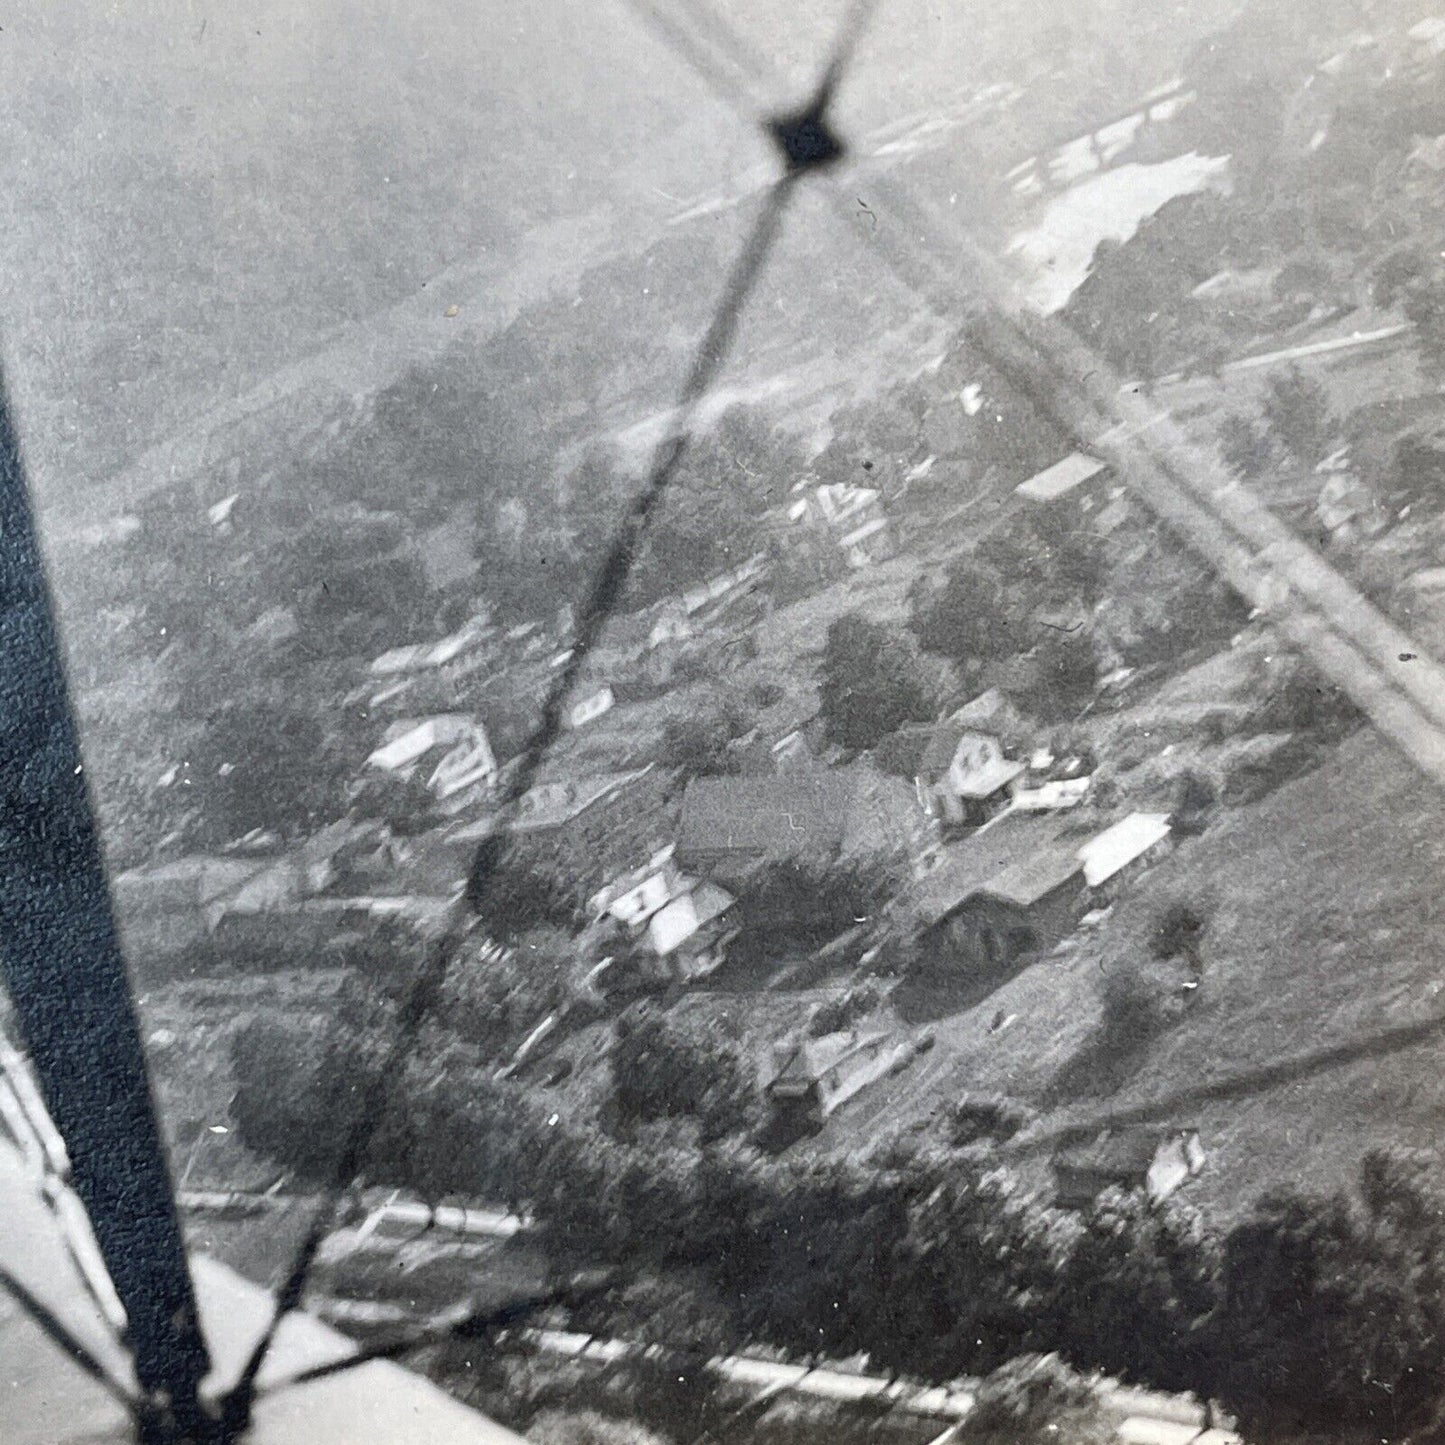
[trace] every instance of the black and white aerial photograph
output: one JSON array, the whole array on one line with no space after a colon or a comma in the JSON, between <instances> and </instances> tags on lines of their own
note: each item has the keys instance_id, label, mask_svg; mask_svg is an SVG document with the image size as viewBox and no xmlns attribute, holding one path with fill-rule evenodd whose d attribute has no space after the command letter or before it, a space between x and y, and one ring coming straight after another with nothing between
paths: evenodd
<instances>
[{"instance_id":1,"label":"black and white aerial photograph","mask_svg":"<svg viewBox=\"0 0 1445 1445\"><path fill-rule=\"evenodd\" d=\"M4 1445L1445 1445L1445 0L10 0L0 14L0 1431Z\"/></svg>"}]
</instances>

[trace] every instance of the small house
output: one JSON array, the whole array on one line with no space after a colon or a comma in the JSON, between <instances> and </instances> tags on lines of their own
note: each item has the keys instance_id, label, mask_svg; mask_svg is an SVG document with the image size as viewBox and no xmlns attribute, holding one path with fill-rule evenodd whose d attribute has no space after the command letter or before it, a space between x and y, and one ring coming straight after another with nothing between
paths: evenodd
<instances>
[{"instance_id":1,"label":"small house","mask_svg":"<svg viewBox=\"0 0 1445 1445\"><path fill-rule=\"evenodd\" d=\"M992 973L1030 948L1051 939L1066 920L1054 917L1054 892L1064 890L1077 875L1080 891L1083 887L1079 861L1060 845L1067 840L1059 817L1009 815L944 849L938 864L914 884L908 907L924 960L950 967L982 968ZM1037 907L1037 922L1028 916Z\"/></svg>"},{"instance_id":2,"label":"small house","mask_svg":"<svg viewBox=\"0 0 1445 1445\"><path fill-rule=\"evenodd\" d=\"M926 727L904 728L895 737L884 766L912 778L920 808L946 830L980 826L1008 809L1015 788L1027 765L1007 759L999 737L967 727L956 716Z\"/></svg>"},{"instance_id":3,"label":"small house","mask_svg":"<svg viewBox=\"0 0 1445 1445\"><path fill-rule=\"evenodd\" d=\"M739 566L694 587L683 593L682 604L685 615L691 617L710 608L719 610L751 590L767 569L767 558L760 553Z\"/></svg>"},{"instance_id":4,"label":"small house","mask_svg":"<svg viewBox=\"0 0 1445 1445\"><path fill-rule=\"evenodd\" d=\"M709 881L685 880L686 888L661 906L646 922L646 944L651 953L667 964L670 976L678 982L689 982L712 974L725 960L727 947L738 931L730 926L726 917L737 901L726 890Z\"/></svg>"},{"instance_id":5,"label":"small house","mask_svg":"<svg viewBox=\"0 0 1445 1445\"><path fill-rule=\"evenodd\" d=\"M696 634L696 626L685 611L680 607L663 609L650 629L647 640L648 649L653 650L666 645L691 640Z\"/></svg>"},{"instance_id":6,"label":"small house","mask_svg":"<svg viewBox=\"0 0 1445 1445\"><path fill-rule=\"evenodd\" d=\"M1068 1209L1088 1209L1102 1193L1111 1188L1144 1193L1151 1203L1160 1203L1202 1170L1206 1157L1196 1129L1188 1128L1163 1131L1147 1127L1130 1127L1106 1133L1092 1143L1066 1148L1052 1160L1057 1206Z\"/></svg>"},{"instance_id":7,"label":"small house","mask_svg":"<svg viewBox=\"0 0 1445 1445\"><path fill-rule=\"evenodd\" d=\"M1077 856L1082 864L1085 882L1090 889L1100 889L1124 878L1146 859L1156 856L1166 845L1172 832L1168 814L1133 813L1089 840L1078 849Z\"/></svg>"},{"instance_id":8,"label":"small house","mask_svg":"<svg viewBox=\"0 0 1445 1445\"><path fill-rule=\"evenodd\" d=\"M1071 778L1050 778L1015 789L1012 801L1013 810L1021 812L1058 812L1078 807L1085 801L1092 785L1092 774Z\"/></svg>"},{"instance_id":9,"label":"small house","mask_svg":"<svg viewBox=\"0 0 1445 1445\"><path fill-rule=\"evenodd\" d=\"M568 723L571 728L578 729L610 711L616 703L616 696L611 686L605 685L572 706L568 713Z\"/></svg>"},{"instance_id":10,"label":"small house","mask_svg":"<svg viewBox=\"0 0 1445 1445\"><path fill-rule=\"evenodd\" d=\"M843 483L815 485L805 481L794 487L797 498L787 513L792 521L803 523L822 539L831 539L850 568L859 569L887 559L895 554L893 538L882 504L882 495L879 489Z\"/></svg>"},{"instance_id":11,"label":"small house","mask_svg":"<svg viewBox=\"0 0 1445 1445\"><path fill-rule=\"evenodd\" d=\"M1066 843L1055 843L1008 864L983 882L949 912L941 927L952 965L977 978L993 977L1014 967L1022 958L1057 944L1071 932L1083 910L1082 866L1074 849Z\"/></svg>"},{"instance_id":12,"label":"small house","mask_svg":"<svg viewBox=\"0 0 1445 1445\"><path fill-rule=\"evenodd\" d=\"M888 560L897 553L887 518L875 517L838 538L838 545L849 567L856 570Z\"/></svg>"},{"instance_id":13,"label":"small house","mask_svg":"<svg viewBox=\"0 0 1445 1445\"><path fill-rule=\"evenodd\" d=\"M1015 492L1017 496L1034 505L1055 512L1065 508L1085 512L1099 512L1109 499L1107 486L1108 468L1106 463L1081 453L1074 453L1017 486Z\"/></svg>"},{"instance_id":14,"label":"small house","mask_svg":"<svg viewBox=\"0 0 1445 1445\"><path fill-rule=\"evenodd\" d=\"M638 926L681 889L681 874L675 862L675 847L670 846L657 852L645 865L622 875L592 896L588 902L588 910L595 919L608 916L627 926Z\"/></svg>"},{"instance_id":15,"label":"small house","mask_svg":"<svg viewBox=\"0 0 1445 1445\"><path fill-rule=\"evenodd\" d=\"M365 760L368 767L406 779L430 768L424 783L440 803L450 800L470 789L493 786L498 779L499 767L485 728L469 715L453 714L430 717L419 722L402 721L387 730L384 743Z\"/></svg>"},{"instance_id":16,"label":"small house","mask_svg":"<svg viewBox=\"0 0 1445 1445\"><path fill-rule=\"evenodd\" d=\"M162 863L147 865L117 874L112 885L118 922L128 946L138 954L168 955L198 944L212 927L215 906L235 896L251 880L266 869L265 860L206 856L189 856Z\"/></svg>"},{"instance_id":17,"label":"small house","mask_svg":"<svg viewBox=\"0 0 1445 1445\"><path fill-rule=\"evenodd\" d=\"M910 1044L884 1029L837 1033L817 1038L804 1038L775 1055L775 1073L765 1089L775 1116L815 1128L845 1102L873 1082L889 1073L909 1056Z\"/></svg>"},{"instance_id":18,"label":"small house","mask_svg":"<svg viewBox=\"0 0 1445 1445\"><path fill-rule=\"evenodd\" d=\"M207 508L208 522L221 533L228 533L233 529L235 508L240 499L240 493L234 493Z\"/></svg>"},{"instance_id":19,"label":"small house","mask_svg":"<svg viewBox=\"0 0 1445 1445\"><path fill-rule=\"evenodd\" d=\"M453 664L491 640L495 631L480 614L468 620L454 632L436 642L406 645L383 652L369 664L369 671L373 676L382 677L434 669Z\"/></svg>"},{"instance_id":20,"label":"small house","mask_svg":"<svg viewBox=\"0 0 1445 1445\"><path fill-rule=\"evenodd\" d=\"M826 529L839 536L854 529L864 522L877 519L881 512L881 494L877 489L842 483L811 485L806 480L795 486L796 499L788 514L794 521L805 522Z\"/></svg>"},{"instance_id":21,"label":"small house","mask_svg":"<svg viewBox=\"0 0 1445 1445\"><path fill-rule=\"evenodd\" d=\"M644 866L620 877L589 900L589 910L604 926L601 939L621 940L621 955L627 974L646 983L690 982L714 972L725 960L727 946L736 933L725 918L737 901L721 886L684 875L675 864L675 849L670 847L654 855Z\"/></svg>"},{"instance_id":22,"label":"small house","mask_svg":"<svg viewBox=\"0 0 1445 1445\"><path fill-rule=\"evenodd\" d=\"M80 529L77 535L83 546L92 550L113 543L123 543L140 534L144 525L139 517L131 515L124 515L103 522L93 524Z\"/></svg>"},{"instance_id":23,"label":"small house","mask_svg":"<svg viewBox=\"0 0 1445 1445\"><path fill-rule=\"evenodd\" d=\"M1008 805L1011 788L1026 770L1026 764L1006 759L999 739L989 734L964 731L949 765L946 778L949 797L957 800L956 819L969 826L980 826ZM949 816L948 821L955 821L955 816Z\"/></svg>"},{"instance_id":24,"label":"small house","mask_svg":"<svg viewBox=\"0 0 1445 1445\"><path fill-rule=\"evenodd\" d=\"M774 768L781 772L812 766L813 754L804 729L795 727L771 744L770 751Z\"/></svg>"}]
</instances>

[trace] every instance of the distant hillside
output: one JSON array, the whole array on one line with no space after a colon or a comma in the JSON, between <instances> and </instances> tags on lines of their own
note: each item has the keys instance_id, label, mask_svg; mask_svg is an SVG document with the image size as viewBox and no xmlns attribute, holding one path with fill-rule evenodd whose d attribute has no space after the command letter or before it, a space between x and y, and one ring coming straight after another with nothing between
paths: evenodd
<instances>
[{"instance_id":1,"label":"distant hillside","mask_svg":"<svg viewBox=\"0 0 1445 1445\"><path fill-rule=\"evenodd\" d=\"M372 4L250 5L244 15L166 0L148 0L116 12L25 4L8 16L0 65L0 111L9 141L0 159L0 267L9 300L2 339L38 484L47 503L85 491L176 431L229 405L252 386L410 297L423 311L433 277L463 281L434 305L461 304L458 326L487 331L532 297L534 278L568 274L615 249L639 255L666 217L765 161L761 136L722 109L695 75L622 9L541 3L519 19L513 7L431 0L406 12ZM942 100L1002 78L1028 86L1030 98L993 132L971 136L967 164L1001 172L1029 145L1165 78L1226 7L1092 0L1056 24L1045 9L955 16L921 0L895 0L866 37L840 103L849 135L935 111ZM728 7L728 20L800 88L815 71L843 9L834 3L779 7L752 0Z\"/></svg>"}]
</instances>

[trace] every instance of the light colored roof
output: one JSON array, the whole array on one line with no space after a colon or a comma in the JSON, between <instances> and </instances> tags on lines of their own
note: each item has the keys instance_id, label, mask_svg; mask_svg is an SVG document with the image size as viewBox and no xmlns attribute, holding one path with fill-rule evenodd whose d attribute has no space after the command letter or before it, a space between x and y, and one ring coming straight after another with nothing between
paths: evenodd
<instances>
[{"instance_id":1,"label":"light colored roof","mask_svg":"<svg viewBox=\"0 0 1445 1445\"><path fill-rule=\"evenodd\" d=\"M979 800L991 797L1019 777L1026 769L1025 763L1000 757L990 760L985 764L968 772L958 789L959 795L965 798Z\"/></svg>"},{"instance_id":2,"label":"light colored roof","mask_svg":"<svg viewBox=\"0 0 1445 1445\"><path fill-rule=\"evenodd\" d=\"M207 513L209 521L214 525L219 526L229 519L232 512L240 497L240 493L233 493L210 507Z\"/></svg>"},{"instance_id":3,"label":"light colored roof","mask_svg":"<svg viewBox=\"0 0 1445 1445\"><path fill-rule=\"evenodd\" d=\"M494 629L481 617L473 617L452 633L434 643L413 644L392 649L380 655L369 664L369 671L376 676L390 675L406 671L440 667L456 659L492 635Z\"/></svg>"},{"instance_id":4,"label":"light colored roof","mask_svg":"<svg viewBox=\"0 0 1445 1445\"><path fill-rule=\"evenodd\" d=\"M1075 453L1020 484L1015 490L1018 494L1031 500L1045 502L1054 500L1106 469L1106 463L1081 453Z\"/></svg>"},{"instance_id":5,"label":"light colored roof","mask_svg":"<svg viewBox=\"0 0 1445 1445\"><path fill-rule=\"evenodd\" d=\"M496 759L484 729L478 727L471 737L462 739L444 755L427 781L427 786L433 790L439 800L448 800L479 782L492 780L497 774Z\"/></svg>"},{"instance_id":6,"label":"light colored roof","mask_svg":"<svg viewBox=\"0 0 1445 1445\"><path fill-rule=\"evenodd\" d=\"M610 685L603 685L572 705L567 716L573 727L579 727L611 710L616 701L614 690Z\"/></svg>"},{"instance_id":7,"label":"light colored roof","mask_svg":"<svg viewBox=\"0 0 1445 1445\"><path fill-rule=\"evenodd\" d=\"M887 518L878 517L865 523L839 540L839 547L848 547L855 546L887 528Z\"/></svg>"},{"instance_id":8,"label":"light colored roof","mask_svg":"<svg viewBox=\"0 0 1445 1445\"><path fill-rule=\"evenodd\" d=\"M862 1049L887 1038L887 1031L875 1030L833 1033L817 1038L802 1038L772 1082L811 1082L819 1079L840 1062Z\"/></svg>"},{"instance_id":9,"label":"light colored roof","mask_svg":"<svg viewBox=\"0 0 1445 1445\"><path fill-rule=\"evenodd\" d=\"M648 923L648 931L657 954L664 956L672 952L701 929L731 908L735 901L731 894L714 884L702 883L691 891L672 898L654 913Z\"/></svg>"},{"instance_id":10,"label":"light colored roof","mask_svg":"<svg viewBox=\"0 0 1445 1445\"><path fill-rule=\"evenodd\" d=\"M369 666L369 671L376 676L386 676L406 671L415 666L428 650L427 644L415 644L388 650L373 660Z\"/></svg>"},{"instance_id":11,"label":"light colored roof","mask_svg":"<svg viewBox=\"0 0 1445 1445\"><path fill-rule=\"evenodd\" d=\"M454 744L476 725L471 718L461 715L440 715L412 724L399 724L392 737L366 759L367 765L389 771L395 771L412 765L437 746Z\"/></svg>"},{"instance_id":12,"label":"light colored roof","mask_svg":"<svg viewBox=\"0 0 1445 1445\"><path fill-rule=\"evenodd\" d=\"M1090 887L1098 886L1162 841L1170 832L1169 814L1134 813L1102 832L1079 849L1077 855L1084 867L1086 881Z\"/></svg>"},{"instance_id":13,"label":"light colored roof","mask_svg":"<svg viewBox=\"0 0 1445 1445\"><path fill-rule=\"evenodd\" d=\"M1192 297L1203 299L1238 293L1267 294L1276 273L1270 268L1257 268L1250 270L1226 269L1216 273L1195 287L1191 293Z\"/></svg>"},{"instance_id":14,"label":"light colored roof","mask_svg":"<svg viewBox=\"0 0 1445 1445\"><path fill-rule=\"evenodd\" d=\"M1063 810L1079 806L1084 800L1092 783L1092 775L1076 778L1051 780L1032 788L1021 789L1014 794L1013 807L1022 812Z\"/></svg>"},{"instance_id":15,"label":"light colored roof","mask_svg":"<svg viewBox=\"0 0 1445 1445\"><path fill-rule=\"evenodd\" d=\"M589 913L598 917L605 913L619 900L654 876L670 868L675 851L675 845L669 845L655 853L645 864L618 875L591 896L587 904Z\"/></svg>"}]
</instances>

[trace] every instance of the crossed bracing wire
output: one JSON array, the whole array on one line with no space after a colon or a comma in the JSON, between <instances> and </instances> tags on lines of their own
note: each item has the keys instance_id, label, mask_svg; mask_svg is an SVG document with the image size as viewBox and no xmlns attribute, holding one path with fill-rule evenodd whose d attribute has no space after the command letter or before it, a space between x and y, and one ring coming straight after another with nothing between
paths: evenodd
<instances>
[{"instance_id":1,"label":"crossed bracing wire","mask_svg":"<svg viewBox=\"0 0 1445 1445\"><path fill-rule=\"evenodd\" d=\"M782 88L766 57L709 7L696 0L686 6L692 30L655 0L627 0L632 9L731 106L760 123L783 153L787 169L770 187L682 390L671 435L660 445L646 482L632 503L580 615L572 657L551 692L501 810L503 826L479 852L467 893L472 908L484 910L486 883L505 850L506 826L561 730L561 708L602 628L616 609L645 532L684 458L698 410L734 339L741 312L778 234L797 178L840 157L842 148L831 129L829 109L874 7L873 0L854 0L833 53L807 104L781 118L764 113L759 84ZM1060 346L1059 327L1034 328L1020 307L1007 304L1014 283L997 261L966 235L940 244L938 220L896 180L880 178L874 188L900 225L869 236L893 273L932 308L958 322L975 348L1043 413L1063 423L1070 433L1097 436L1121 420L1160 426L1165 419L1119 403L1118 379L1104 362L1070 334L1071 347ZM297 1306L311 1262L335 1208L334 1199L319 1211L280 1294L272 1326L258 1345L235 1397L246 1399L280 1318ZM460 939L450 932L435 949L401 1013L393 1054L399 1065L409 1052L420 1024L430 1011L444 966ZM363 1110L360 1135L342 1155L347 1177L332 1190L336 1198L360 1169L379 1110ZM474 1328L485 1317L477 1314L447 1328L449 1332ZM388 1349L413 1348L422 1338L415 1336ZM851 221L851 210L838 195L833 203ZM1136 451L1159 466L1147 442ZM972 272L972 287L961 281L962 263ZM1176 450L1188 448L1177 433L1168 438ZM948 249L956 252L951 264L941 258Z\"/></svg>"},{"instance_id":2,"label":"crossed bracing wire","mask_svg":"<svg viewBox=\"0 0 1445 1445\"><path fill-rule=\"evenodd\" d=\"M361 1174L390 1093L436 1005L447 969L469 930L469 913L485 917L489 883L504 855L517 810L563 730L563 707L606 624L617 612L648 529L684 461L701 406L732 348L743 311L778 237L800 180L843 156L843 146L831 127L830 108L877 0L854 0L818 81L804 106L762 121L783 162L783 173L768 187L748 235L723 286L718 305L696 351L680 393L668 434L658 445L646 479L627 508L576 618L571 654L548 693L538 723L527 740L498 808L498 827L478 848L463 901L432 946L401 1002L382 1066L371 1074L325 1193L287 1270L268 1323L223 1405L224 1429L232 1438L247 1426L258 1391L258 1377L283 1319L300 1305L311 1269L348 1187ZM445 1333L498 1327L488 1311L448 1325ZM327 1370L329 1374L365 1362L370 1356L365 1351ZM524 1306L530 1312L559 1302L560 1297L543 1296ZM426 1341L414 1335L392 1347L399 1354ZM686 46L679 31L665 31L674 46Z\"/></svg>"},{"instance_id":3,"label":"crossed bracing wire","mask_svg":"<svg viewBox=\"0 0 1445 1445\"><path fill-rule=\"evenodd\" d=\"M1367 599L1341 579L1149 398L1126 386L1110 364L1063 322L1036 314L1022 296L1016 279L950 209L947 221L894 175L873 175L868 185L884 221L862 233L900 282L938 315L955 324L966 344L1012 384L1039 414L1055 422L1080 445L1100 451L1172 530L1209 561L1238 593L1355 700L1373 723L1429 777L1445 785L1445 670ZM770 65L704 0L687 0L674 8L688 16L692 54L714 71L769 77ZM653 24L661 0L624 0L647 24ZM824 191L839 216L851 222L855 213L840 192ZM671 31L688 28L670 16Z\"/></svg>"},{"instance_id":4,"label":"crossed bracing wire","mask_svg":"<svg viewBox=\"0 0 1445 1445\"><path fill-rule=\"evenodd\" d=\"M607 621L617 610L645 533L684 459L700 407L734 341L741 312L777 239L798 178L840 157L843 149L831 127L829 109L873 8L873 0L855 0L822 76L805 106L781 117L763 116L752 77L767 75L768 61L704 4L687 6L696 34L653 0L627 0L632 9L730 105L759 121L785 158L785 173L769 188L682 389L670 434L659 446L646 480L622 521L580 613L571 657L556 680L501 803L499 829L479 851L465 899L473 910L484 909L489 880L502 856L517 808L562 730L562 706ZM1077 435L1094 434L1122 419L1136 428L1169 426L1165 419L1119 402L1114 374L1071 334L1061 346L1057 326L1038 330L1017 308L997 305L1012 284L996 261L968 237L952 237L948 248L937 244L937 221L891 178L875 188L900 226L874 227L871 238L894 273L933 309L962 322L966 337L1040 409ZM282 1319L299 1305L314 1258L352 1181L361 1173L387 1097L437 999L447 966L468 930L465 916L457 912L433 945L399 1009L392 1043L339 1154L339 1166L288 1271L268 1325L225 1403L224 1434L233 1439L248 1423L260 1371ZM577 1297L563 1290L494 1309L468 1310L431 1329L407 1334L320 1369L328 1375L379 1358L391 1358L439 1338L462 1338L504 1327L528 1313ZM69 1352L88 1370L97 1363L75 1342ZM319 1376L314 1370L267 1387L269 1391ZM1146 438L1135 454L1162 468ZM64 1326L41 1319L49 1334L60 1339ZM963 265L973 271L973 288L960 282ZM1165 438L1177 453L1180 437Z\"/></svg>"}]
</instances>

